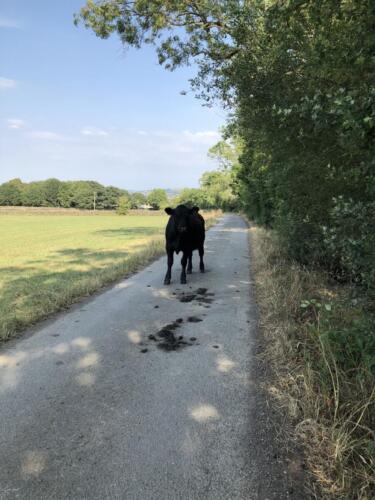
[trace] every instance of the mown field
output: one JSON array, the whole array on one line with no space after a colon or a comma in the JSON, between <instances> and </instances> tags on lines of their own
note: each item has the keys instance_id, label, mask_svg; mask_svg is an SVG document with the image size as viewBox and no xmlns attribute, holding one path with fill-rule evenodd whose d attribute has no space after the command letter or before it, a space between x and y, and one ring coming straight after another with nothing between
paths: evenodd
<instances>
[{"instance_id":1,"label":"mown field","mask_svg":"<svg viewBox=\"0 0 375 500\"><path fill-rule=\"evenodd\" d=\"M52 216L48 215L34 215L29 212L24 215L0 215L1 250L0 255L0 339L10 338L18 331L51 313L67 306L82 296L88 295L102 286L128 273L133 272L141 265L161 254L163 250L163 230L167 219L165 215L123 216L111 215L98 217L69 215Z\"/></svg>"},{"instance_id":2,"label":"mown field","mask_svg":"<svg viewBox=\"0 0 375 500\"><path fill-rule=\"evenodd\" d=\"M0 215L1 250L0 255L0 339L7 339L23 328L89 294L119 277L135 271L139 267L162 253L163 249L163 234L167 215L122 216L112 215L96 217L91 216L61 215L57 216L24 214L26 215Z\"/></svg>"},{"instance_id":3,"label":"mown field","mask_svg":"<svg viewBox=\"0 0 375 500\"><path fill-rule=\"evenodd\" d=\"M82 215L67 215L65 210L58 213L54 210L54 215L41 213L37 215L31 211L25 211L21 216L17 213L9 214L0 214L1 249L0 254L0 341L14 336L17 332L50 314L66 307L80 298L89 295L103 286L134 272L164 252L164 230L168 216L160 212L156 214L118 216L113 214L104 216ZM212 224L218 211L204 214L208 225Z\"/></svg>"}]
</instances>

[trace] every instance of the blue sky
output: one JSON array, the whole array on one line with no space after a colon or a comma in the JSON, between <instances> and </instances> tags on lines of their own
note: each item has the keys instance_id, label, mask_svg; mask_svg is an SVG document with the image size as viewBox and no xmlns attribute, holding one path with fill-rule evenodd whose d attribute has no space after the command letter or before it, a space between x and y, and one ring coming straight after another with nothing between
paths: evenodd
<instances>
[{"instance_id":1,"label":"blue sky","mask_svg":"<svg viewBox=\"0 0 375 500\"><path fill-rule=\"evenodd\" d=\"M197 186L201 172L217 167L207 156L207 151L219 138L218 129L226 122L223 110L203 108L191 93L180 95L181 90L189 90L188 79L194 75L194 67L184 68L171 73L158 66L155 51L149 46L137 51L124 49L117 37L101 40L88 30L73 25L73 15L84 4L84 0L0 0L0 183L17 176L27 181L56 177L60 179L89 179L130 189L149 189L155 187L172 187Z\"/></svg>"}]
</instances>

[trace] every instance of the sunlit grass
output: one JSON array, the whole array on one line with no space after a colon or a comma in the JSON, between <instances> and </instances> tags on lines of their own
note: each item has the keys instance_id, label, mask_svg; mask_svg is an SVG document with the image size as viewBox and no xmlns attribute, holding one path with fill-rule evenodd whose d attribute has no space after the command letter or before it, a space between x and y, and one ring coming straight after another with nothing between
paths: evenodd
<instances>
[{"instance_id":1,"label":"sunlit grass","mask_svg":"<svg viewBox=\"0 0 375 500\"><path fill-rule=\"evenodd\" d=\"M0 257L0 338L8 338L17 331L52 312L67 306L79 297L87 295L104 285L128 273L133 272L141 265L148 262L162 253L164 229L168 216L128 216L122 217L115 215L103 217L62 215L53 217L46 215L1 215L0 220L1 248Z\"/></svg>"}]
</instances>

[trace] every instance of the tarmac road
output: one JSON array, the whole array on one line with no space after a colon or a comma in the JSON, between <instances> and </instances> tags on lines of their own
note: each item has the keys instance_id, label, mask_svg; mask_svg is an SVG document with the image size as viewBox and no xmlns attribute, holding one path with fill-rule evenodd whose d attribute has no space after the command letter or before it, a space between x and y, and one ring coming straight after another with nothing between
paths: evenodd
<instances>
[{"instance_id":1,"label":"tarmac road","mask_svg":"<svg viewBox=\"0 0 375 500\"><path fill-rule=\"evenodd\" d=\"M134 500L247 499L288 498L283 473L277 465L270 471L268 458L273 446L258 435L259 421L264 415L254 414L257 396L251 370L256 320L249 273L248 227L238 215L226 215L207 234L205 261L207 272L201 275L198 270L198 256L194 255L194 269L186 285L179 285L180 261L176 258L170 287L163 286L167 259L163 257L139 273L42 324L22 337L6 345L0 352L0 499L127 499ZM175 346L172 336L185 342L175 351L164 350Z\"/></svg>"}]
</instances>

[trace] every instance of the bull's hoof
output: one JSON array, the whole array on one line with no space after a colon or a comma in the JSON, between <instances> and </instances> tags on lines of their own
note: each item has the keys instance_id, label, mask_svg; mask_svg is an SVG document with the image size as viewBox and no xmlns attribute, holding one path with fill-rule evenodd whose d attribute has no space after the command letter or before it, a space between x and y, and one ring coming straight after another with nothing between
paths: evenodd
<instances>
[{"instance_id":1,"label":"bull's hoof","mask_svg":"<svg viewBox=\"0 0 375 500\"><path fill-rule=\"evenodd\" d=\"M170 279L165 279L164 281L164 285L170 285L171 281Z\"/></svg>"},{"instance_id":2,"label":"bull's hoof","mask_svg":"<svg viewBox=\"0 0 375 500\"><path fill-rule=\"evenodd\" d=\"M187 282L186 278L181 278L180 283L183 284L187 284Z\"/></svg>"},{"instance_id":3,"label":"bull's hoof","mask_svg":"<svg viewBox=\"0 0 375 500\"><path fill-rule=\"evenodd\" d=\"M205 272L205 267L203 266L200 267L200 272L203 273Z\"/></svg>"},{"instance_id":4,"label":"bull's hoof","mask_svg":"<svg viewBox=\"0 0 375 500\"><path fill-rule=\"evenodd\" d=\"M187 272L187 274L192 274L192 269L188 269Z\"/></svg>"}]
</instances>

